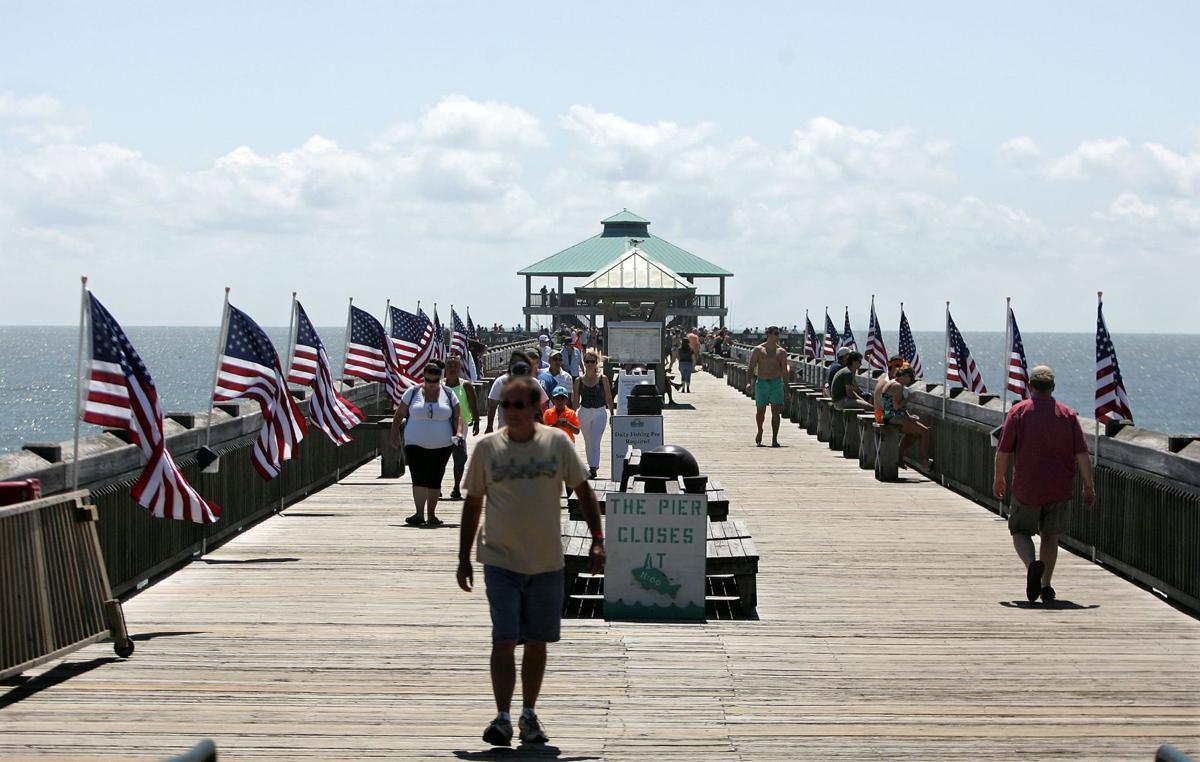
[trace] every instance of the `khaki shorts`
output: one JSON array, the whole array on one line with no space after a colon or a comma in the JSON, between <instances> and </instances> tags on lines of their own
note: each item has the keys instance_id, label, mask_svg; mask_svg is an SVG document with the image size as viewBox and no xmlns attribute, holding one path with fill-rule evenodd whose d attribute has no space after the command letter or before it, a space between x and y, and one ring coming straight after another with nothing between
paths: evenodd
<instances>
[{"instance_id":1,"label":"khaki shorts","mask_svg":"<svg viewBox=\"0 0 1200 762\"><path fill-rule=\"evenodd\" d=\"M1021 503L1014 498L1012 500L1011 513L1008 519L1008 527L1011 534L1031 535L1036 534L1051 534L1056 535L1065 533L1069 527L1070 502L1066 501L1047 504L1042 506L1030 506Z\"/></svg>"}]
</instances>

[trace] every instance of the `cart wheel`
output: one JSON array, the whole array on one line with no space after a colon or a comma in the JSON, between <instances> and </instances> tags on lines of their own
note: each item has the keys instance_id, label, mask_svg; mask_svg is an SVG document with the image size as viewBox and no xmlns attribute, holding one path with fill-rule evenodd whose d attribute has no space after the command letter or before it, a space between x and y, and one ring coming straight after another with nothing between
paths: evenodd
<instances>
[{"instance_id":1,"label":"cart wheel","mask_svg":"<svg viewBox=\"0 0 1200 762\"><path fill-rule=\"evenodd\" d=\"M132 655L135 649L135 645L133 639L127 638L124 645L118 643L114 643L114 650L117 655L122 658L127 658Z\"/></svg>"}]
</instances>

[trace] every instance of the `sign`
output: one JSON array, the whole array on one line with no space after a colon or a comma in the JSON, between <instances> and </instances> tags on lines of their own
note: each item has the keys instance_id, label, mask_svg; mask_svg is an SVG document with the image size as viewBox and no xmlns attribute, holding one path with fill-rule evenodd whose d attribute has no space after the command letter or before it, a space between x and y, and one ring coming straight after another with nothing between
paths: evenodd
<instances>
[{"instance_id":1,"label":"sign","mask_svg":"<svg viewBox=\"0 0 1200 762\"><path fill-rule=\"evenodd\" d=\"M664 444L663 417L655 415L640 416L617 415L612 417L610 424L611 435L612 479L619 482L622 478L624 457L629 448L632 447L644 452L658 448Z\"/></svg>"},{"instance_id":2,"label":"sign","mask_svg":"<svg viewBox=\"0 0 1200 762\"><path fill-rule=\"evenodd\" d=\"M628 415L628 397L634 386L643 383L655 384L656 379L655 372L652 370L643 372L627 373L623 371L618 372L616 415Z\"/></svg>"},{"instance_id":3,"label":"sign","mask_svg":"<svg viewBox=\"0 0 1200 762\"><path fill-rule=\"evenodd\" d=\"M707 499L705 495L609 493L606 499L606 554L604 614L607 619L680 620L703 621L705 617Z\"/></svg>"},{"instance_id":4,"label":"sign","mask_svg":"<svg viewBox=\"0 0 1200 762\"><path fill-rule=\"evenodd\" d=\"M610 359L620 364L638 363L642 364L661 363L664 355L662 334L663 324L659 322L615 321L606 324L608 354Z\"/></svg>"}]
</instances>

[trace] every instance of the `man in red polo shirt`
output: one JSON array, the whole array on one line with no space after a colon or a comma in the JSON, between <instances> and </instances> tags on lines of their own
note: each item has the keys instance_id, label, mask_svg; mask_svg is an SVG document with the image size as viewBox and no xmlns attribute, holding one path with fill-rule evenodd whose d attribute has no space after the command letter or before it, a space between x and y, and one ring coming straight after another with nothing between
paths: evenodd
<instances>
[{"instance_id":1,"label":"man in red polo shirt","mask_svg":"<svg viewBox=\"0 0 1200 762\"><path fill-rule=\"evenodd\" d=\"M1067 530L1077 468L1082 478L1084 503L1090 509L1095 502L1093 475L1088 453L1076 412L1052 398L1055 382L1053 370L1046 366L1037 366L1030 371L1029 385L1032 398L1015 404L1006 417L995 461L994 495L1002 499L1007 491L1007 470L1013 462L1013 496L1008 523L1015 549L1027 569L1027 599L1033 603L1040 595L1044 603L1051 603L1057 597L1050 584L1057 556L1059 534ZM1032 538L1033 533L1041 534L1041 560L1037 559Z\"/></svg>"}]
</instances>

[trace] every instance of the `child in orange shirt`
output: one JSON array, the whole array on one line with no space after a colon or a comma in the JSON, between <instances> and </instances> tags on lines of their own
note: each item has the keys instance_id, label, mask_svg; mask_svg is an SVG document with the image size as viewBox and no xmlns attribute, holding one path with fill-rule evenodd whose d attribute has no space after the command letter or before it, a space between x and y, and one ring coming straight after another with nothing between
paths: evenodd
<instances>
[{"instance_id":1,"label":"child in orange shirt","mask_svg":"<svg viewBox=\"0 0 1200 762\"><path fill-rule=\"evenodd\" d=\"M576 434L580 432L580 423L577 413L566 405L571 393L563 386L558 386L553 389L552 398L553 405L543 413L543 424L559 428L564 431L574 443Z\"/></svg>"}]
</instances>

